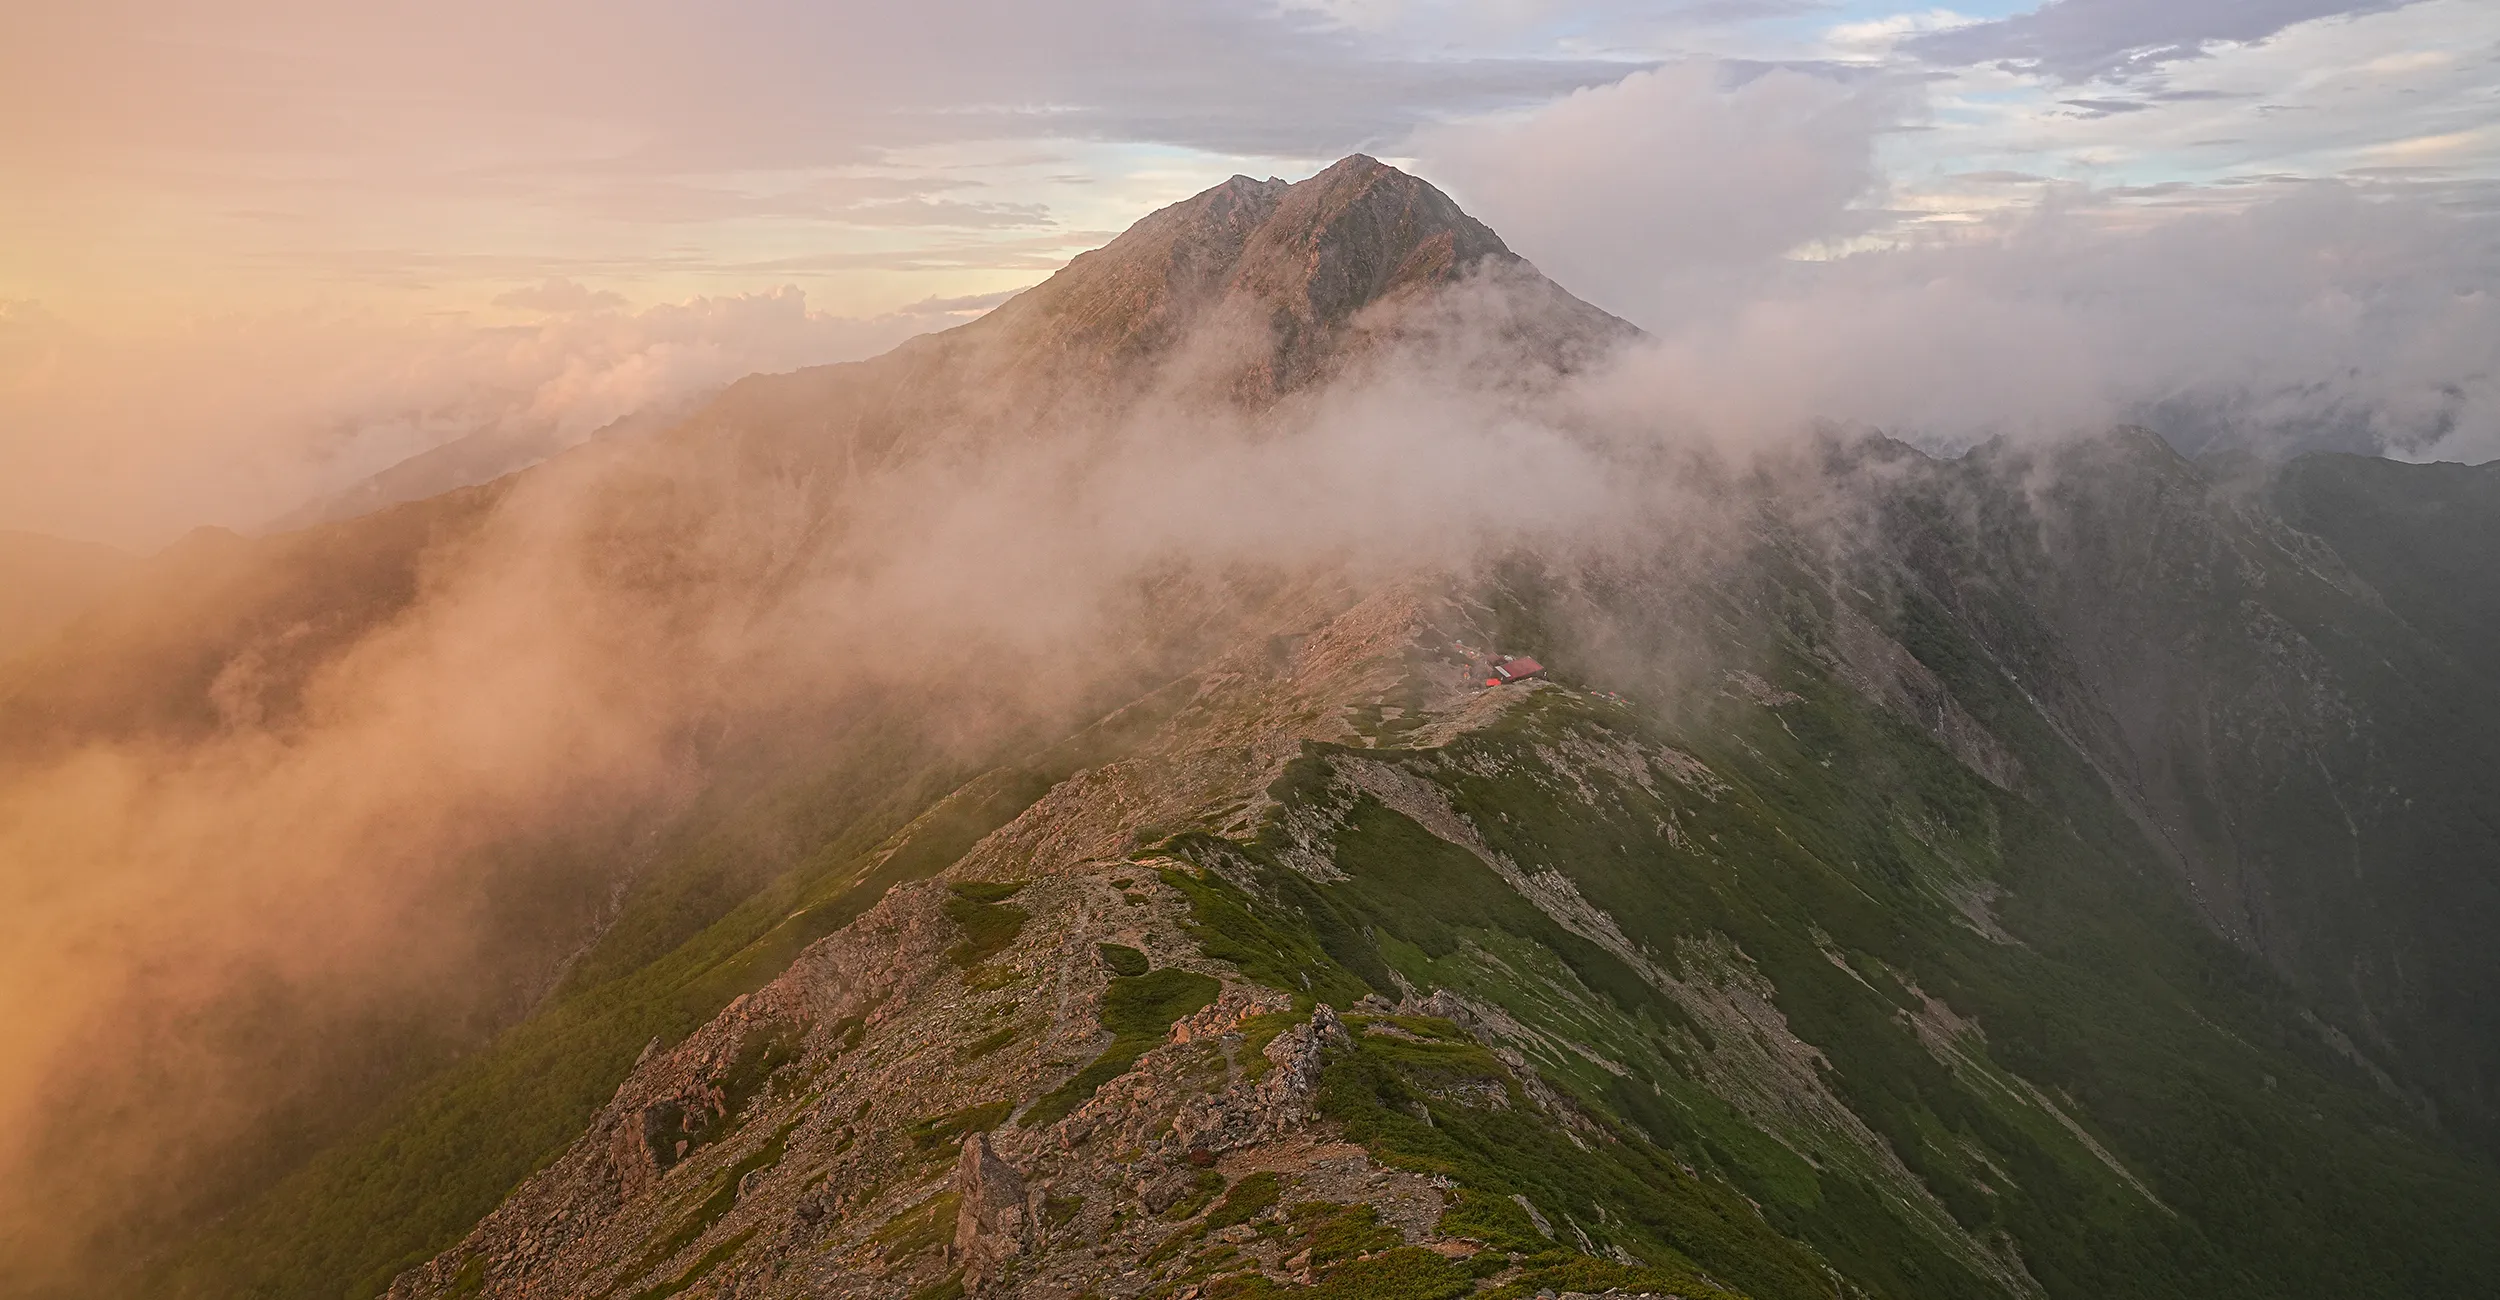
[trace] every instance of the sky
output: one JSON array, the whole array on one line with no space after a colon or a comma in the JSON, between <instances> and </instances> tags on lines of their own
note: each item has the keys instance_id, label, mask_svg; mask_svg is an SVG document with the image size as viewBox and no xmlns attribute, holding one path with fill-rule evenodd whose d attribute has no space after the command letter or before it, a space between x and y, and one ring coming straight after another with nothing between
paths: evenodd
<instances>
[{"instance_id":1,"label":"sky","mask_svg":"<svg viewBox=\"0 0 2500 1300\"><path fill-rule=\"evenodd\" d=\"M2292 201L2305 189L2429 216L2466 264L2416 269L2423 285L2488 287L2488 219L2500 211L2500 8L2482 0L2071 0L1918 8L1863 0L1685 0L1640 4L1513 0L1275 0L1229 5L1083 0L1065 4L432 0L343 6L296 0L105 0L0 14L0 526L150 547L199 522L247 529L452 436L531 422L577 437L641 405L760 371L870 354L913 332L963 321L1154 209L1237 173L1297 177L1364 150L1434 179L1567 286L1654 329L1757 307L1764 264L1888 266L2059 218L2112 235ZM2436 419L2408 445L2439 443Z\"/></svg>"}]
</instances>

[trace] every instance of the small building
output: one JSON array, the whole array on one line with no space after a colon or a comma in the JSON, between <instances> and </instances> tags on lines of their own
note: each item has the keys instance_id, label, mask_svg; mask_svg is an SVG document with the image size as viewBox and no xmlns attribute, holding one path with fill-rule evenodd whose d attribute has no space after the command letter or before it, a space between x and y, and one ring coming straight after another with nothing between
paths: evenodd
<instances>
[{"instance_id":1,"label":"small building","mask_svg":"<svg viewBox=\"0 0 2500 1300\"><path fill-rule=\"evenodd\" d=\"M1545 668L1532 657L1518 656L1497 663L1491 668L1495 678L1502 683L1513 683L1544 674Z\"/></svg>"}]
</instances>

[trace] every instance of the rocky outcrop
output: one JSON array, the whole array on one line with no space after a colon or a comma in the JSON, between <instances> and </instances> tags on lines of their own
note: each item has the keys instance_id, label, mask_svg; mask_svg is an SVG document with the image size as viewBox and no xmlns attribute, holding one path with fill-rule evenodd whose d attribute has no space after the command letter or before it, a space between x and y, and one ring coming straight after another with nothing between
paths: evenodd
<instances>
[{"instance_id":1,"label":"rocky outcrop","mask_svg":"<svg viewBox=\"0 0 2500 1300\"><path fill-rule=\"evenodd\" d=\"M1278 1105L1306 1098L1315 1086L1320 1065L1329 1049L1345 1046L1349 1041L1342 1019L1325 1003L1316 1006L1308 1023L1291 1030L1272 1041L1263 1052L1275 1070L1261 1085L1262 1091Z\"/></svg>"},{"instance_id":2,"label":"rocky outcrop","mask_svg":"<svg viewBox=\"0 0 2500 1300\"><path fill-rule=\"evenodd\" d=\"M1001 1264L1022 1252L1026 1194L1023 1179L991 1150L986 1132L965 1137L954 1174L954 1190L959 1199L952 1249L961 1266L966 1290L975 1291L995 1277Z\"/></svg>"}]
</instances>

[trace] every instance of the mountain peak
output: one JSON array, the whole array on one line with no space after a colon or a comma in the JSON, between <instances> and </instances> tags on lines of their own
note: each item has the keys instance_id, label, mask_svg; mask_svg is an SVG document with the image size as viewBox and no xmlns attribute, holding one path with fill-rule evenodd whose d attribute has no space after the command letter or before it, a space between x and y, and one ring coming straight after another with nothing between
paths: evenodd
<instances>
[{"instance_id":1,"label":"mountain peak","mask_svg":"<svg viewBox=\"0 0 2500 1300\"><path fill-rule=\"evenodd\" d=\"M1076 258L1066 268L962 332L999 341L1025 359L1101 372L1161 362L1186 334L1211 326L1230 330L1240 344L1229 388L1250 401L1272 399L1336 371L1363 325L1395 325L1357 317L1395 317L1433 292L1489 271L1528 291L1556 338L1613 338L1630 327L1549 282L1434 185L1366 155L1355 154L1296 184L1239 176L1150 214L1109 244Z\"/></svg>"},{"instance_id":2,"label":"mountain peak","mask_svg":"<svg viewBox=\"0 0 2500 1300\"><path fill-rule=\"evenodd\" d=\"M1489 260L1509 265L1521 263L1496 234L1429 183L1363 155L1353 155L1282 193L1277 209L1245 249L1236 285L1256 286L1262 297L1300 295L1290 305L1299 316L1306 308L1311 319L1341 321L1368 304L1410 287L1446 284Z\"/></svg>"},{"instance_id":3,"label":"mountain peak","mask_svg":"<svg viewBox=\"0 0 2500 1300\"><path fill-rule=\"evenodd\" d=\"M760 453L859 464L922 445L933 428L950 439L1099 418L1150 392L1181 393L1257 409L1305 391L1414 339L1489 340L1492 352L1524 372L1572 370L1637 331L1548 280L1439 189L1409 173L1358 153L1298 182L1237 176L1156 211L976 322L910 341L880 358L740 381L685 425L689 434L724 430ZM1484 293L1452 311L1446 293L1463 288Z\"/></svg>"}]
</instances>

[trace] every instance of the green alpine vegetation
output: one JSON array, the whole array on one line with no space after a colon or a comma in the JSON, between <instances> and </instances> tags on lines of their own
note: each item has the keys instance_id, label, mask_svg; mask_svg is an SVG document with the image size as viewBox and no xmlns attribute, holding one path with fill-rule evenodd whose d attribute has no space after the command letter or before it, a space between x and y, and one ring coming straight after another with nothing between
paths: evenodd
<instances>
[{"instance_id":1,"label":"green alpine vegetation","mask_svg":"<svg viewBox=\"0 0 2500 1300\"><path fill-rule=\"evenodd\" d=\"M1517 1104L1487 1110L1459 1099L1518 1093L1515 1075L1445 1020L1349 1018L1358 1049L1329 1064L1321 1105L1354 1138L1400 1163L1454 1177L1466 1192L1451 1221L1508 1250L1538 1246L1503 1207L1520 1194L1568 1233L1762 1297L1827 1293L1826 1263L1873 1295L2469 1294L2499 1273L2500 1247L2471 1226L2500 1208L2500 1177L2445 1145L2321 1038L2285 982L2199 925L2133 825L2074 757L2047 738L2018 752L2036 784L2022 795L1992 786L1912 728L1838 689L1801 655L1773 679L1788 698L1772 707L1720 703L1683 729L1654 730L1610 702L1550 689L1497 725L1433 751L1313 746L1269 792L1280 804L1257 839L1184 836L1167 847L1195 868L1166 875L1190 896L1205 948L1286 991L1376 992L1444 987L1516 1018L1536 1072L1610 1132L1593 1154ZM1561 882L1621 928L1623 945L1536 905L1498 868ZM1386 766L1482 838L1464 848L1372 795ZM1282 865L1295 836L1324 823L1341 880L1318 881ZM1751 1038L1770 1030L1812 1043L1815 1060L1784 1062ZM1570 754L1672 756L1627 775L1621 763L1556 761Z\"/></svg>"},{"instance_id":2,"label":"green alpine vegetation","mask_svg":"<svg viewBox=\"0 0 2500 1300\"><path fill-rule=\"evenodd\" d=\"M1175 1022L1214 1003L1221 989L1217 981L1205 975L1170 967L1137 974L1112 976L1102 998L1101 1026L1114 1035L1113 1041L1065 1083L1039 1098L1018 1119L1028 1130L1044 1127L1083 1105L1105 1083L1128 1072L1140 1056L1160 1043Z\"/></svg>"}]
</instances>

